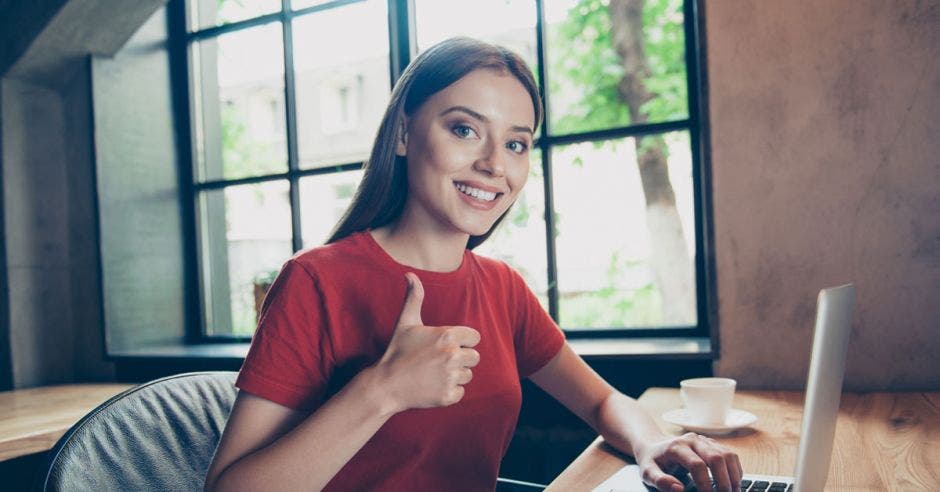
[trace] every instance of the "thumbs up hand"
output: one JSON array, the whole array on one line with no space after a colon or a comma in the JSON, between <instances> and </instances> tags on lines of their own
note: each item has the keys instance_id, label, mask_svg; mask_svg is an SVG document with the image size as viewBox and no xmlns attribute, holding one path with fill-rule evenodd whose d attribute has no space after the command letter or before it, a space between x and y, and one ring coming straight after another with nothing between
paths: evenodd
<instances>
[{"instance_id":1,"label":"thumbs up hand","mask_svg":"<svg viewBox=\"0 0 940 492\"><path fill-rule=\"evenodd\" d=\"M447 327L425 326L421 318L421 308L424 297L423 285L415 274L410 272L406 274L409 286L399 319L390 343L383 356L374 367L383 377L387 390L400 411L409 409L448 406L460 401L464 395L463 385L469 383L473 375L471 369L479 363L480 355L474 348L480 342L480 332L466 326L451 326Z\"/></svg>"}]
</instances>

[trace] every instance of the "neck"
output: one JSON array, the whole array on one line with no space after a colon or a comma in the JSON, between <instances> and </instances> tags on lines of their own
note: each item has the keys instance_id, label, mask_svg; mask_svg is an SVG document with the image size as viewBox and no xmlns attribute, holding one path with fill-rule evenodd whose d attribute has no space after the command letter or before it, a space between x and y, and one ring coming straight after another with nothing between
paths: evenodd
<instances>
[{"instance_id":1,"label":"neck","mask_svg":"<svg viewBox=\"0 0 940 492\"><path fill-rule=\"evenodd\" d=\"M419 227L412 221L404 220L404 216L394 223L372 230L372 236L381 247L398 263L418 269L439 272L450 272L458 269L461 265L469 236L467 233L437 228Z\"/></svg>"}]
</instances>

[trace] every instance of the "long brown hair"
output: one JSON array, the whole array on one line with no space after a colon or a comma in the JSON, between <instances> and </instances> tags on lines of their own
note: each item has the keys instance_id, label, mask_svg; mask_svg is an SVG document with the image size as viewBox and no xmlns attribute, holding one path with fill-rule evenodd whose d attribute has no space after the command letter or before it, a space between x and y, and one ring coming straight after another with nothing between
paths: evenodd
<instances>
[{"instance_id":1,"label":"long brown hair","mask_svg":"<svg viewBox=\"0 0 940 492\"><path fill-rule=\"evenodd\" d=\"M534 131L541 122L542 110L538 89L531 71L518 55L504 48L465 37L457 37L440 42L419 55L406 69L392 91L390 102L379 128L370 156L364 167L364 175L349 207L326 243L335 242L357 232L386 225L398 219L403 210L408 194L406 158L396 155L396 147L405 115L411 115L433 95L454 83L473 70L485 68L511 74L521 82L531 97L535 114ZM467 248L472 249L484 242L506 216L505 212L484 235L469 237Z\"/></svg>"}]
</instances>

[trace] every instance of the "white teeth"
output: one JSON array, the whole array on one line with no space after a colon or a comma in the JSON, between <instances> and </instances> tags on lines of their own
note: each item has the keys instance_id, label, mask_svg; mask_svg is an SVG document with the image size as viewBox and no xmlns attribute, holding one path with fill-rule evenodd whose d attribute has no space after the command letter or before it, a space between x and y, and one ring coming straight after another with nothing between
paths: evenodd
<instances>
[{"instance_id":1,"label":"white teeth","mask_svg":"<svg viewBox=\"0 0 940 492\"><path fill-rule=\"evenodd\" d=\"M497 193L493 192L489 192L462 184L455 183L456 188L460 191L467 195L482 201L492 201L496 199Z\"/></svg>"}]
</instances>

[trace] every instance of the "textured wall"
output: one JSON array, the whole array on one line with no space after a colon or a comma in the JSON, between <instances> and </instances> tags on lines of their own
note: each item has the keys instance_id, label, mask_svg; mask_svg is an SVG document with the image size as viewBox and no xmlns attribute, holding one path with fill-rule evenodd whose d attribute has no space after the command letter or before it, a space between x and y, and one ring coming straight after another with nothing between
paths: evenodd
<instances>
[{"instance_id":1,"label":"textured wall","mask_svg":"<svg viewBox=\"0 0 940 492\"><path fill-rule=\"evenodd\" d=\"M3 99L3 178L4 190L3 219L6 231L6 240L12 381L14 388L70 381L72 376L72 343L76 332L70 328L72 317L69 250L68 183L67 168L62 164L66 158L65 143L62 131L65 116L61 97L54 91L18 80L4 79L2 83Z\"/></svg>"},{"instance_id":2,"label":"textured wall","mask_svg":"<svg viewBox=\"0 0 940 492\"><path fill-rule=\"evenodd\" d=\"M73 376L75 381L109 380L113 378L113 365L103 358L104 332L102 328L101 279L99 273L99 244L97 231L98 219L95 198L95 163L93 143L91 88L90 83L91 75L89 63L84 63L62 94L65 117L65 143L68 155L66 164L69 187L69 202L68 213L71 298L73 342Z\"/></svg>"},{"instance_id":3,"label":"textured wall","mask_svg":"<svg viewBox=\"0 0 940 492\"><path fill-rule=\"evenodd\" d=\"M0 166L2 170L0 214L4 257L0 267L7 289L0 304L0 335L0 389L75 381L113 379L112 364L103 361L95 206L88 53L114 53L165 0L131 0L116 8L114 2L103 0L0 2L0 128Z\"/></svg>"},{"instance_id":4,"label":"textured wall","mask_svg":"<svg viewBox=\"0 0 940 492\"><path fill-rule=\"evenodd\" d=\"M109 354L153 344L176 343L183 341L185 322L185 284L178 168L173 126L169 58L164 46L166 39L166 11L162 9L155 13L113 58L94 57L92 67L97 189L99 209L104 313Z\"/></svg>"},{"instance_id":5,"label":"textured wall","mask_svg":"<svg viewBox=\"0 0 940 492\"><path fill-rule=\"evenodd\" d=\"M763 0L708 2L706 6L716 261L722 350L715 372L739 379L743 387L799 388L805 383L811 342L816 293L820 287L855 282L857 289L855 318L847 365L846 386L855 389L940 388L940 226L940 2L904 0L762 2Z\"/></svg>"}]
</instances>

